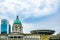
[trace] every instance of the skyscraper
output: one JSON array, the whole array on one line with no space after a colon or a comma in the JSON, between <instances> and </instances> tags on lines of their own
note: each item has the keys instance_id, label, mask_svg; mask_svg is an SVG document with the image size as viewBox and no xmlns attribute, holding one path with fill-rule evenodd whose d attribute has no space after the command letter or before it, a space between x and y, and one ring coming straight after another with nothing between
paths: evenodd
<instances>
[{"instance_id":1,"label":"skyscraper","mask_svg":"<svg viewBox=\"0 0 60 40\"><path fill-rule=\"evenodd\" d=\"M8 21L9 20L3 19L1 21L1 34L9 34L11 31L11 27Z\"/></svg>"},{"instance_id":2,"label":"skyscraper","mask_svg":"<svg viewBox=\"0 0 60 40\"><path fill-rule=\"evenodd\" d=\"M11 33L11 25L9 23L9 33Z\"/></svg>"}]
</instances>

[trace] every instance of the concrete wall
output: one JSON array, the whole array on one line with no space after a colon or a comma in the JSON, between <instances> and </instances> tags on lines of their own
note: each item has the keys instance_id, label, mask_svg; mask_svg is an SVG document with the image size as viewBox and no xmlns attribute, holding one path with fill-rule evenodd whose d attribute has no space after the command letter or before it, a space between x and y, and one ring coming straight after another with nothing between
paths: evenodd
<instances>
[{"instance_id":1,"label":"concrete wall","mask_svg":"<svg viewBox=\"0 0 60 40\"><path fill-rule=\"evenodd\" d=\"M44 35L37 34L33 34L29 35L23 35L23 38L22 39L20 38L10 38L7 37L9 36L0 36L0 40L6 40L8 39L7 38L9 39L7 40L49 40L49 39L51 35ZM11 36L13 36L12 34ZM14 36L15 36L15 35L14 34ZM17 35L16 34L16 36L17 36Z\"/></svg>"},{"instance_id":2,"label":"concrete wall","mask_svg":"<svg viewBox=\"0 0 60 40\"><path fill-rule=\"evenodd\" d=\"M0 36L0 40L7 40L8 37L6 36Z\"/></svg>"},{"instance_id":3,"label":"concrete wall","mask_svg":"<svg viewBox=\"0 0 60 40\"><path fill-rule=\"evenodd\" d=\"M24 36L24 40L40 40L40 35L34 34L30 34L32 35L26 35Z\"/></svg>"}]
</instances>

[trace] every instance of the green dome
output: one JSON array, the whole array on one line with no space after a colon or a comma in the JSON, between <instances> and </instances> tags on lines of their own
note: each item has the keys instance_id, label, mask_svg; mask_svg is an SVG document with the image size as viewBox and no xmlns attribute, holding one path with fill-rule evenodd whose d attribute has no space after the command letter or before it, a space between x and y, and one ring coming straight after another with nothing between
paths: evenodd
<instances>
[{"instance_id":1,"label":"green dome","mask_svg":"<svg viewBox=\"0 0 60 40\"><path fill-rule=\"evenodd\" d=\"M21 26L21 22L18 17L17 15L16 21L15 19L14 24L20 24Z\"/></svg>"}]
</instances>

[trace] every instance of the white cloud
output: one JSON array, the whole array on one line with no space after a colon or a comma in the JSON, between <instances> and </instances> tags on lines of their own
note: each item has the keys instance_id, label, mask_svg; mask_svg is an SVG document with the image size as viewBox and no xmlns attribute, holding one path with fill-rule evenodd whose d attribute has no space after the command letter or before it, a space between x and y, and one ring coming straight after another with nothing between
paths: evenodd
<instances>
[{"instance_id":1,"label":"white cloud","mask_svg":"<svg viewBox=\"0 0 60 40\"><path fill-rule=\"evenodd\" d=\"M29 23L22 23L23 28L23 32L26 33L31 33L29 32L35 29L38 28L37 24Z\"/></svg>"},{"instance_id":2,"label":"white cloud","mask_svg":"<svg viewBox=\"0 0 60 40\"><path fill-rule=\"evenodd\" d=\"M2 9L0 8L1 11L0 12L5 13L6 11L4 9L5 6L7 9L6 9L7 11L12 13L12 15L16 15L17 12L22 10L22 12L25 12L23 14L26 17L30 17L32 14L34 17L38 17L38 16L45 16L53 13L56 12L57 9L58 8L58 2L59 0L54 0L52 1L52 0L5 0L5 2L2 3L0 3L0 6L2 6ZM24 10L25 9L25 10ZM29 15L30 15L30 16Z\"/></svg>"}]
</instances>

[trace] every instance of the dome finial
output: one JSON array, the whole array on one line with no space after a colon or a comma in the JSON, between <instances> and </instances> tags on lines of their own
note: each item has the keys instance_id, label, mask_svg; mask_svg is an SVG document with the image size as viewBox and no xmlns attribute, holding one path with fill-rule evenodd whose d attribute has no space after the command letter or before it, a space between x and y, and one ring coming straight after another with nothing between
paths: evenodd
<instances>
[{"instance_id":1,"label":"dome finial","mask_svg":"<svg viewBox=\"0 0 60 40\"><path fill-rule=\"evenodd\" d=\"M17 18L18 20L18 16L17 14Z\"/></svg>"}]
</instances>

